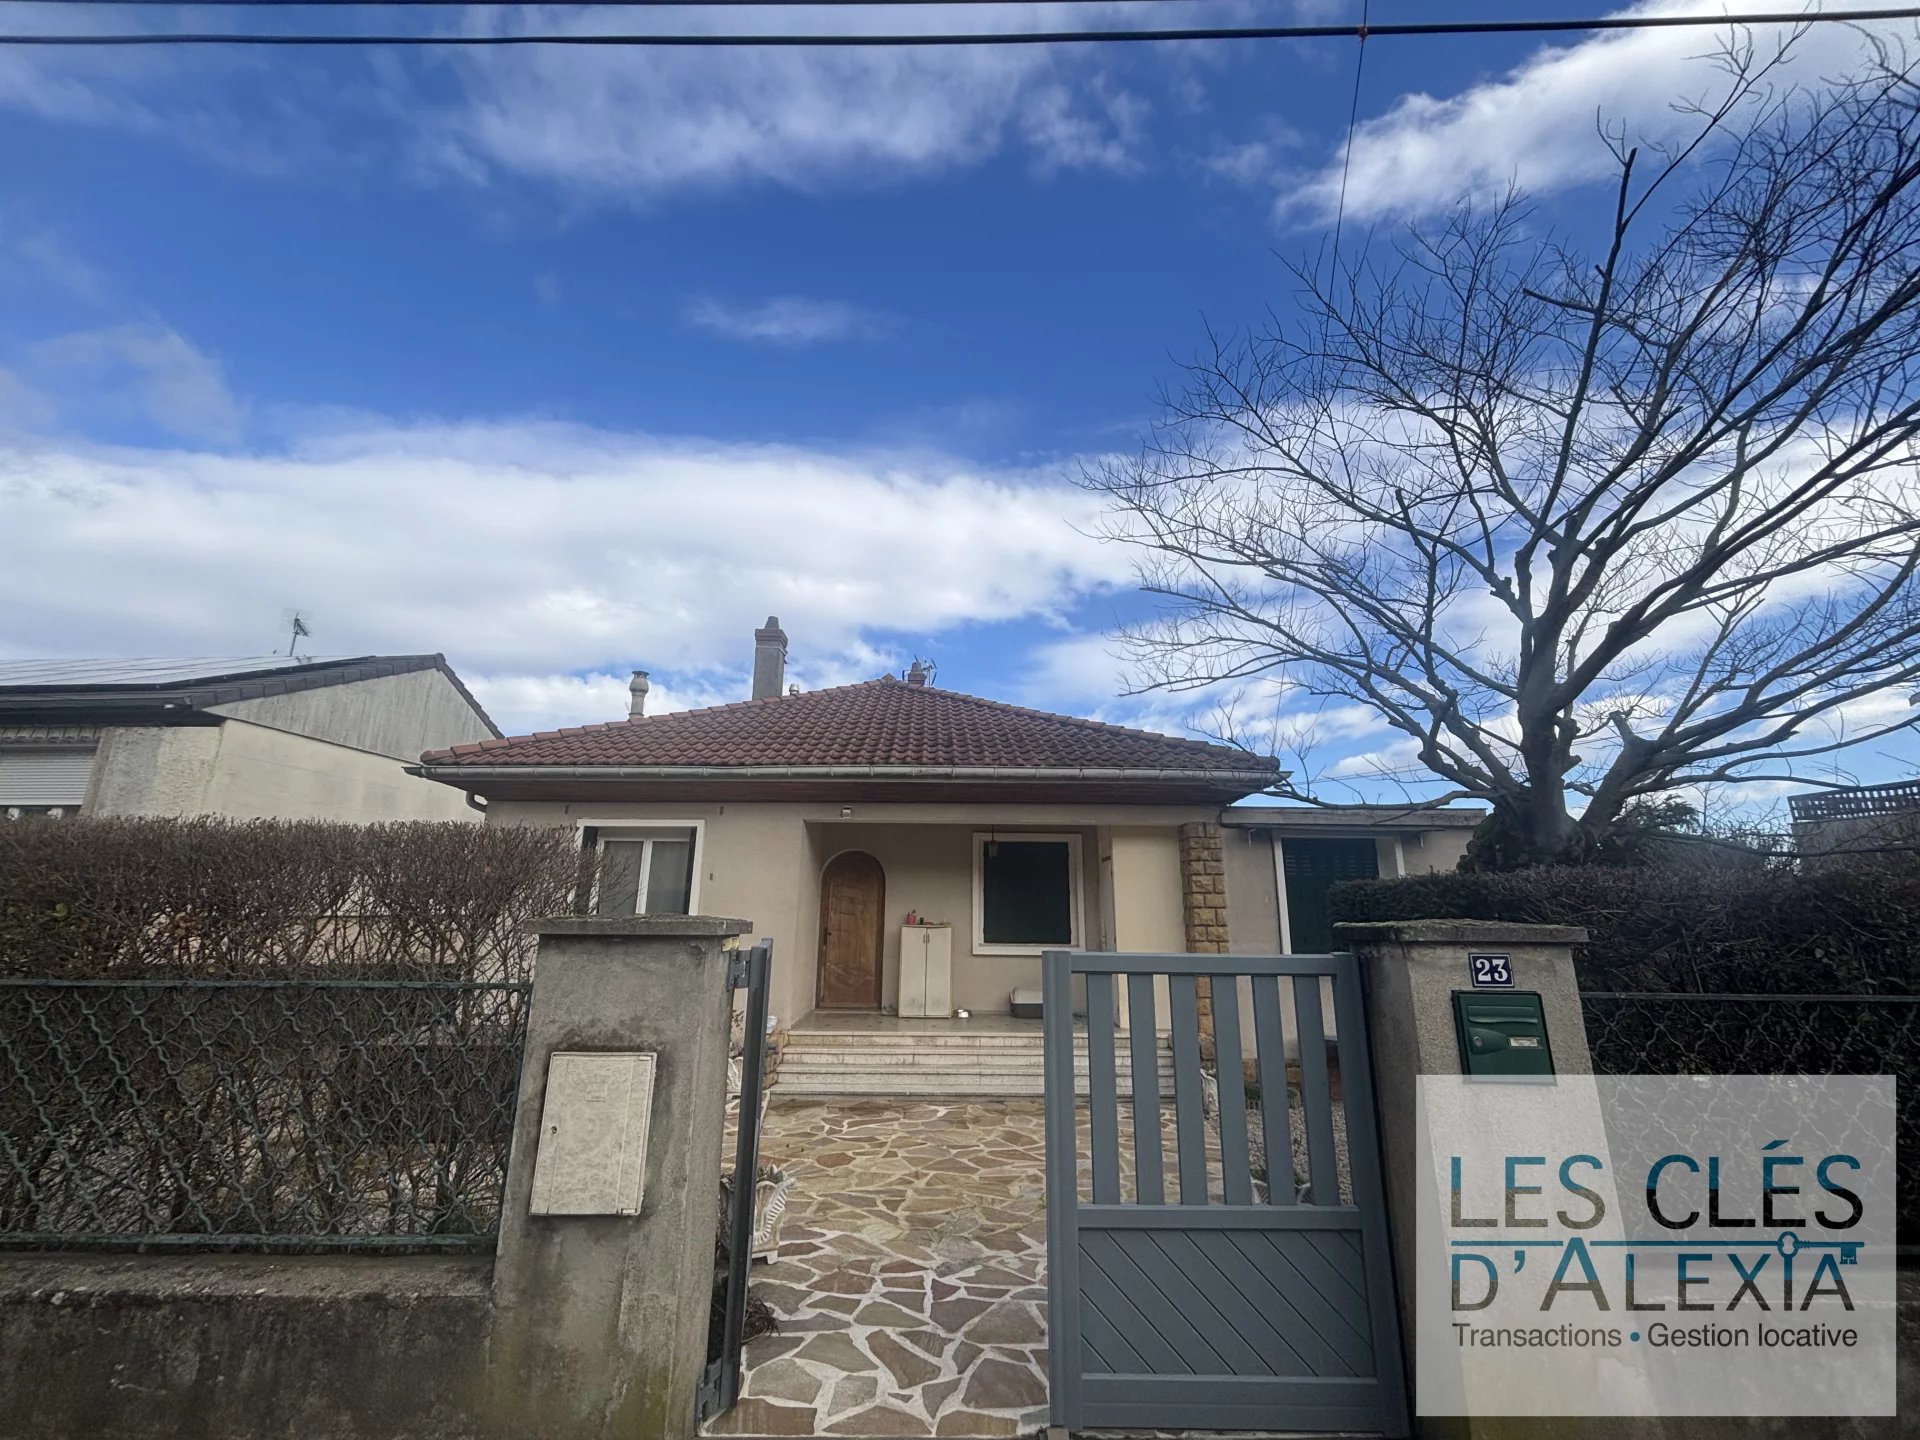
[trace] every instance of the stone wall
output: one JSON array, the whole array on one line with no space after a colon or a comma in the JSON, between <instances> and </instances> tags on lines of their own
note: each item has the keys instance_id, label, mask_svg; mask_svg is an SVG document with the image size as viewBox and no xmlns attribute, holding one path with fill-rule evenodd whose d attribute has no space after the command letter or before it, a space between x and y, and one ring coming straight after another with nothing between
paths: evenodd
<instances>
[{"instance_id":1,"label":"stone wall","mask_svg":"<svg viewBox=\"0 0 1920 1440\"><path fill-rule=\"evenodd\" d=\"M1188 822L1179 827L1180 861L1187 951L1194 953L1227 953L1229 941L1225 868L1220 827L1213 822Z\"/></svg>"},{"instance_id":2,"label":"stone wall","mask_svg":"<svg viewBox=\"0 0 1920 1440\"><path fill-rule=\"evenodd\" d=\"M1226 953L1230 950L1225 864L1220 825L1212 822L1188 822L1179 827L1180 864L1186 946L1189 953ZM1213 1009L1210 982L1202 981L1197 987L1197 1003L1203 1047L1210 1052L1213 1044Z\"/></svg>"}]
</instances>

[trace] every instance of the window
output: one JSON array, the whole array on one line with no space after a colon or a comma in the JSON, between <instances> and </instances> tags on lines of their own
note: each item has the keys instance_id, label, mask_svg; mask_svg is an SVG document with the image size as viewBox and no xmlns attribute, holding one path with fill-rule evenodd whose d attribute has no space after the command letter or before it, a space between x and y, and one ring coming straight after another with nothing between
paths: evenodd
<instances>
[{"instance_id":1,"label":"window","mask_svg":"<svg viewBox=\"0 0 1920 1440\"><path fill-rule=\"evenodd\" d=\"M1327 954L1333 947L1329 898L1330 887L1342 880L1375 878L1379 873L1375 840L1368 838L1280 838L1276 833L1276 841L1282 848L1286 892L1285 903L1291 952L1301 954Z\"/></svg>"},{"instance_id":2,"label":"window","mask_svg":"<svg viewBox=\"0 0 1920 1440\"><path fill-rule=\"evenodd\" d=\"M22 815L45 815L56 817L77 814L84 802L95 758L95 750L74 748L0 752L0 814L14 819Z\"/></svg>"},{"instance_id":3,"label":"window","mask_svg":"<svg viewBox=\"0 0 1920 1440\"><path fill-rule=\"evenodd\" d=\"M586 843L599 851L598 883L595 890L594 913L605 916L644 914L684 915L691 913L697 828L668 826L655 828L590 829Z\"/></svg>"},{"instance_id":4,"label":"window","mask_svg":"<svg viewBox=\"0 0 1920 1440\"><path fill-rule=\"evenodd\" d=\"M1081 886L1080 839L1077 835L988 832L974 836L974 911L975 951L1028 954L1049 947L1075 948L1081 944Z\"/></svg>"}]
</instances>

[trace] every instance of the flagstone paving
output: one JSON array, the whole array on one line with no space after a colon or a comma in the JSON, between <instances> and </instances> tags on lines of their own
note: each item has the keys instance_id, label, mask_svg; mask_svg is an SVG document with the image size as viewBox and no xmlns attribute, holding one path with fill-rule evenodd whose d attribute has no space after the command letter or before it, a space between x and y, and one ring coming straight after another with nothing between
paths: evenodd
<instances>
[{"instance_id":1,"label":"flagstone paving","mask_svg":"<svg viewBox=\"0 0 1920 1440\"><path fill-rule=\"evenodd\" d=\"M708 1429L715 1435L1016 1436L1045 1424L1044 1120L1038 1101L948 1103L872 1100L817 1101L774 1098L769 1104L762 1139L763 1162L783 1166L796 1179L778 1256L754 1267L752 1291L773 1306L780 1332L748 1342L742 1400Z\"/></svg>"},{"instance_id":2,"label":"flagstone paving","mask_svg":"<svg viewBox=\"0 0 1920 1440\"><path fill-rule=\"evenodd\" d=\"M1044 1117L1039 1100L951 1102L862 1099L815 1100L775 1097L769 1101L762 1138L762 1162L784 1167L795 1179L778 1257L753 1267L752 1289L779 1317L779 1332L747 1343L742 1400L707 1431L724 1436L944 1436L995 1440L1033 1433L1046 1424L1046 1349ZM1133 1196L1129 1107L1120 1107L1122 1197ZM1163 1111L1166 1156L1174 1154L1172 1106ZM1209 1133L1208 1157L1218 1197L1218 1140Z\"/></svg>"}]
</instances>

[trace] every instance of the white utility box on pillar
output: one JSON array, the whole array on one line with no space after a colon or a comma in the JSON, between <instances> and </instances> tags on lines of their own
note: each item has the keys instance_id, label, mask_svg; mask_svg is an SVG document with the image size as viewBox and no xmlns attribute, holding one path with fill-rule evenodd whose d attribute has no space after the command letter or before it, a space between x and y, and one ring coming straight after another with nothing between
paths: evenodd
<instances>
[{"instance_id":1,"label":"white utility box on pillar","mask_svg":"<svg viewBox=\"0 0 1920 1440\"><path fill-rule=\"evenodd\" d=\"M951 979L951 924L904 924L901 931L898 1015L911 1018L949 1018L953 1013Z\"/></svg>"}]
</instances>

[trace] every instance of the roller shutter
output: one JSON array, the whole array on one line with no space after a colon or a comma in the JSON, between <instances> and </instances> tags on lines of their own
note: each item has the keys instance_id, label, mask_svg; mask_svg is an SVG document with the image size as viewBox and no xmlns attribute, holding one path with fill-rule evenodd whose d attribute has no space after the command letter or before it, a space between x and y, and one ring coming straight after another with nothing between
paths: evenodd
<instances>
[{"instance_id":1,"label":"roller shutter","mask_svg":"<svg viewBox=\"0 0 1920 1440\"><path fill-rule=\"evenodd\" d=\"M10 807L48 808L53 807L77 808L84 802L95 758L93 749L34 750L11 753L0 751L0 810Z\"/></svg>"}]
</instances>

